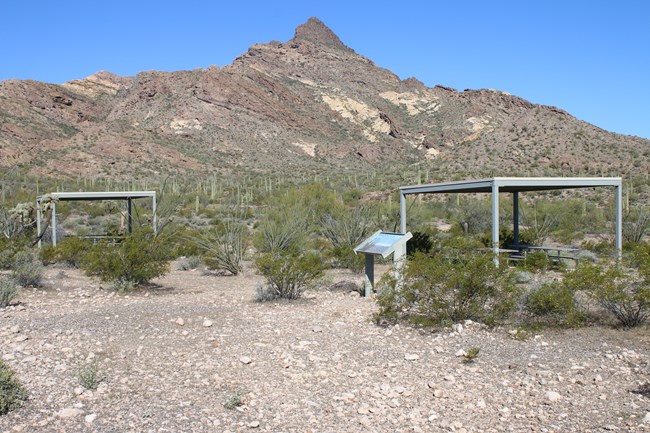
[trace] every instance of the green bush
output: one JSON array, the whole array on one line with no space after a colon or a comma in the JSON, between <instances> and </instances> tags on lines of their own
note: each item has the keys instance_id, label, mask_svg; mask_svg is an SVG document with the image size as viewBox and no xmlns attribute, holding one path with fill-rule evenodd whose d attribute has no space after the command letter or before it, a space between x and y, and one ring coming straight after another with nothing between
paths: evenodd
<instances>
[{"instance_id":1,"label":"green bush","mask_svg":"<svg viewBox=\"0 0 650 433\"><path fill-rule=\"evenodd\" d=\"M258 256L254 262L260 274L266 278L267 285L264 290L267 297L274 298L297 299L323 275L324 267L321 257L314 253L266 253Z\"/></svg>"},{"instance_id":2,"label":"green bush","mask_svg":"<svg viewBox=\"0 0 650 433\"><path fill-rule=\"evenodd\" d=\"M78 237L67 237L59 243L58 243L56 247L49 245L43 246L40 253L41 260L45 263L61 263L74 268L79 268L84 257L93 246L92 240Z\"/></svg>"},{"instance_id":3,"label":"green bush","mask_svg":"<svg viewBox=\"0 0 650 433\"><path fill-rule=\"evenodd\" d=\"M439 256L429 257L420 253L415 254L406 264L401 273L401 282L393 277L383 278L379 285L378 302L380 309L376 317L378 321L406 320L414 323L434 325L438 325L470 319L490 324L507 317L514 311L520 291L514 283L511 271L506 267L496 267L490 254L480 254L466 249L465 254L456 256L452 259Z\"/></svg>"},{"instance_id":4,"label":"green bush","mask_svg":"<svg viewBox=\"0 0 650 433\"><path fill-rule=\"evenodd\" d=\"M169 269L169 262L171 258L171 248L165 240L159 236L155 236L148 230L141 229L135 232L116 245L101 243L92 246L82 260L82 268L90 275L99 277L102 281L126 283L131 283L135 286L145 283L152 279L166 274Z\"/></svg>"},{"instance_id":5,"label":"green bush","mask_svg":"<svg viewBox=\"0 0 650 433\"><path fill-rule=\"evenodd\" d=\"M4 361L0 360L0 416L20 407L27 397L27 392L17 379L14 372Z\"/></svg>"},{"instance_id":6,"label":"green bush","mask_svg":"<svg viewBox=\"0 0 650 433\"><path fill-rule=\"evenodd\" d=\"M16 254L12 271L14 280L22 287L36 287L40 286L42 280L44 268L38 257L31 250L24 250Z\"/></svg>"},{"instance_id":7,"label":"green bush","mask_svg":"<svg viewBox=\"0 0 650 433\"><path fill-rule=\"evenodd\" d=\"M564 327L571 327L580 325L584 320L584 315L578 307L575 297L575 293L570 286L557 281L553 281L545 284L529 293L525 300L525 311L530 314L533 319L545 319L552 324Z\"/></svg>"},{"instance_id":8,"label":"green bush","mask_svg":"<svg viewBox=\"0 0 650 433\"><path fill-rule=\"evenodd\" d=\"M564 284L574 291L582 291L592 296L606 311L610 313L625 327L633 327L641 325L650 317L650 282L646 269L647 265L642 256L640 261L635 261L642 252L638 252L629 264L635 267L623 267L623 265L615 265L603 266L595 264L582 264L574 271L567 274L564 279Z\"/></svg>"},{"instance_id":9,"label":"green bush","mask_svg":"<svg viewBox=\"0 0 650 433\"><path fill-rule=\"evenodd\" d=\"M77 368L76 376L79 384L85 388L89 390L93 390L97 389L98 385L105 379L99 372L99 363L97 359L93 359L93 360L79 365Z\"/></svg>"},{"instance_id":10,"label":"green bush","mask_svg":"<svg viewBox=\"0 0 650 433\"><path fill-rule=\"evenodd\" d=\"M19 291L19 287L13 279L5 276L0 275L0 308L3 308L9 305L12 300L18 295Z\"/></svg>"},{"instance_id":11,"label":"green bush","mask_svg":"<svg viewBox=\"0 0 650 433\"><path fill-rule=\"evenodd\" d=\"M549 258L546 252L542 251L537 251L530 253L526 254L525 258L518 263L518 267L531 272L540 271L544 272L552 268L554 264Z\"/></svg>"}]
</instances>

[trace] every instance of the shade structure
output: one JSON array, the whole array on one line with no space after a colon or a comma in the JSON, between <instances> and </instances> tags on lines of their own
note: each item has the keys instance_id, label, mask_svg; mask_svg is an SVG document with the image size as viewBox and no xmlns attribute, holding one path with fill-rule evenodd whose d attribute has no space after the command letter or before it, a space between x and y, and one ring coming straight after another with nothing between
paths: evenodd
<instances>
[{"instance_id":1,"label":"shade structure","mask_svg":"<svg viewBox=\"0 0 650 433\"><path fill-rule=\"evenodd\" d=\"M571 189L603 187L614 187L616 204L615 241L619 259L622 253L622 177L602 177L598 178L584 177L495 177L485 179L457 181L433 184L406 186L399 188L400 194L400 233L406 233L406 195L415 194L460 193L490 193L492 208L492 246L494 253L498 255L499 245L499 193L513 193L513 224L515 240L518 244L519 213L518 209L519 193L524 192Z\"/></svg>"},{"instance_id":2,"label":"shade structure","mask_svg":"<svg viewBox=\"0 0 650 433\"><path fill-rule=\"evenodd\" d=\"M127 201L127 211L128 225L129 233L131 230L131 220L132 200L139 199L151 198L153 214L152 222L154 234L156 232L157 226L156 199L156 191L123 191L107 192L103 192L53 192L36 198L38 243L39 249L41 246L41 238L43 233L41 232L42 222L42 216L41 203L46 198L52 198L52 214L51 218L52 230L52 243L55 247L57 242L56 233L56 203L59 201L90 201L113 200L123 200Z\"/></svg>"}]
</instances>

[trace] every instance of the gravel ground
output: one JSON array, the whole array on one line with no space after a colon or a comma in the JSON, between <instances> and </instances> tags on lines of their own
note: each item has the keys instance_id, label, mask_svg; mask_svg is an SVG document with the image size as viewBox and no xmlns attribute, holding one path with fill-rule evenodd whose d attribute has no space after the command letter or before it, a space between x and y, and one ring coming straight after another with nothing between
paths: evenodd
<instances>
[{"instance_id":1,"label":"gravel ground","mask_svg":"<svg viewBox=\"0 0 650 433\"><path fill-rule=\"evenodd\" d=\"M119 296L73 269L48 268L45 289L23 291L16 304L0 311L0 356L15 370L29 392L29 400L19 409L0 418L0 432L396 432L409 431L502 432L543 432L650 431L650 377L650 337L647 328L632 331L598 328L564 331L546 330L523 340L514 338L510 328L489 329L471 322L438 333L401 326L385 328L372 324L375 301L341 290L308 291L304 299L292 302L256 303L252 301L259 278L251 269L236 277L205 275L199 271L174 271L156 282L159 287ZM96 361L101 384L93 391L79 385L79 367ZM475 346L481 350L474 363L464 363L462 353ZM331 282L360 279L356 275L337 272L330 276Z\"/></svg>"}]
</instances>

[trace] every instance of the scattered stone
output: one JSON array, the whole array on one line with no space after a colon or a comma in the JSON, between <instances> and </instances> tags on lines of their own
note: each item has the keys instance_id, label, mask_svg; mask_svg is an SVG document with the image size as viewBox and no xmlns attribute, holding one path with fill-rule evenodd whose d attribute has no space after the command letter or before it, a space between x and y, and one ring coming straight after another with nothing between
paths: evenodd
<instances>
[{"instance_id":1,"label":"scattered stone","mask_svg":"<svg viewBox=\"0 0 650 433\"><path fill-rule=\"evenodd\" d=\"M89 424L93 423L96 418L97 418L97 414L95 413L91 413L93 414L86 415L84 419L85 419L85 422Z\"/></svg>"},{"instance_id":2,"label":"scattered stone","mask_svg":"<svg viewBox=\"0 0 650 433\"><path fill-rule=\"evenodd\" d=\"M212 327L213 325L213 321L212 321L208 319L205 319L203 323L203 327Z\"/></svg>"},{"instance_id":3,"label":"scattered stone","mask_svg":"<svg viewBox=\"0 0 650 433\"><path fill-rule=\"evenodd\" d=\"M258 428L260 426L260 422L256 420L251 422L248 425L249 428Z\"/></svg>"},{"instance_id":4,"label":"scattered stone","mask_svg":"<svg viewBox=\"0 0 650 433\"><path fill-rule=\"evenodd\" d=\"M17 342L22 342L27 340L30 338L26 335L22 334L23 335L19 335L15 340Z\"/></svg>"},{"instance_id":5,"label":"scattered stone","mask_svg":"<svg viewBox=\"0 0 650 433\"><path fill-rule=\"evenodd\" d=\"M178 317L180 318L176 319L175 323L180 326L184 326L185 322L182 318Z\"/></svg>"},{"instance_id":6,"label":"scattered stone","mask_svg":"<svg viewBox=\"0 0 650 433\"><path fill-rule=\"evenodd\" d=\"M56 415L61 418L66 419L75 417L80 415L84 412L83 411L77 408L64 408L57 412Z\"/></svg>"},{"instance_id":7,"label":"scattered stone","mask_svg":"<svg viewBox=\"0 0 650 433\"><path fill-rule=\"evenodd\" d=\"M467 355L467 353L462 348L455 353L456 358L457 357L463 357Z\"/></svg>"},{"instance_id":8,"label":"scattered stone","mask_svg":"<svg viewBox=\"0 0 650 433\"><path fill-rule=\"evenodd\" d=\"M642 420L643 423L646 424L650 424L650 412L647 412Z\"/></svg>"},{"instance_id":9,"label":"scattered stone","mask_svg":"<svg viewBox=\"0 0 650 433\"><path fill-rule=\"evenodd\" d=\"M433 393L434 397L438 398L442 398L446 395L445 394L444 390L440 389L435 389Z\"/></svg>"},{"instance_id":10,"label":"scattered stone","mask_svg":"<svg viewBox=\"0 0 650 433\"><path fill-rule=\"evenodd\" d=\"M414 361L419 359L419 355L415 354L405 354L404 359L410 361Z\"/></svg>"},{"instance_id":11,"label":"scattered stone","mask_svg":"<svg viewBox=\"0 0 650 433\"><path fill-rule=\"evenodd\" d=\"M554 391L547 391L545 395L547 400L553 403L559 401L562 397L560 394Z\"/></svg>"},{"instance_id":12,"label":"scattered stone","mask_svg":"<svg viewBox=\"0 0 650 433\"><path fill-rule=\"evenodd\" d=\"M247 356L243 356L239 359L241 363L246 364L250 364L252 361L253 360L249 357Z\"/></svg>"},{"instance_id":13,"label":"scattered stone","mask_svg":"<svg viewBox=\"0 0 650 433\"><path fill-rule=\"evenodd\" d=\"M313 328L312 326L312 332L317 333L321 333L323 331L322 327L318 326L314 326Z\"/></svg>"}]
</instances>

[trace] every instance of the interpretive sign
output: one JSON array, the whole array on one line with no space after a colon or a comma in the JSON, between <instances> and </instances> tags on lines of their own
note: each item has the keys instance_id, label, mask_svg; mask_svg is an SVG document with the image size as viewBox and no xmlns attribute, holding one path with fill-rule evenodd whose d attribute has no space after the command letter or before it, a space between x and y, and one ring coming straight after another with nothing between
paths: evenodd
<instances>
[{"instance_id":1,"label":"interpretive sign","mask_svg":"<svg viewBox=\"0 0 650 433\"><path fill-rule=\"evenodd\" d=\"M410 232L406 233L395 233L378 231L372 235L356 247L354 249L355 254L360 253L365 253L365 277L364 292L365 296L369 296L374 288L374 256L379 255L385 258L392 254L397 268L403 259L406 253L406 242L413 237Z\"/></svg>"}]
</instances>

